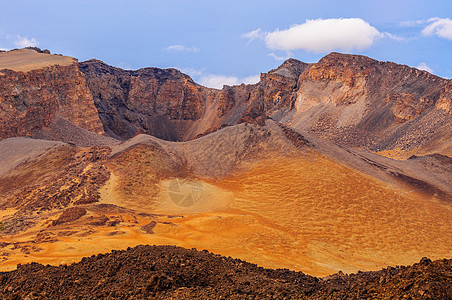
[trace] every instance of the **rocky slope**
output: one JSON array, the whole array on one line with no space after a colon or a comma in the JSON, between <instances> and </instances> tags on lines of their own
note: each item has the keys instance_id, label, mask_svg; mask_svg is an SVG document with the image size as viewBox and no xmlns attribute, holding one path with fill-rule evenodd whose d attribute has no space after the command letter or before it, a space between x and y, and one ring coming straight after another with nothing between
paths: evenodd
<instances>
[{"instance_id":1,"label":"rocky slope","mask_svg":"<svg viewBox=\"0 0 452 300\"><path fill-rule=\"evenodd\" d=\"M79 70L77 61L71 58L43 53L38 53L34 50L28 49L22 49L0 53L0 139L17 136L29 136L52 123L56 116L60 116L81 127L99 134L104 132L95 107L91 93L87 87L85 79Z\"/></svg>"},{"instance_id":2,"label":"rocky slope","mask_svg":"<svg viewBox=\"0 0 452 300\"><path fill-rule=\"evenodd\" d=\"M138 133L146 133L168 140L189 140L222 127L269 117L304 132L312 132L326 139L351 147L369 150L391 156L406 158L413 154L427 154L436 152L451 155L451 110L450 81L410 67L387 62L381 62L362 56L331 53L315 64L306 64L291 58L276 69L262 74L260 82L254 85L224 86L222 91L200 87L187 76L173 69L164 70L153 68L148 68L135 71L126 71L108 66L99 61L89 61L79 64L84 73L105 127L110 134L121 139L127 139Z\"/></svg>"},{"instance_id":3,"label":"rocky slope","mask_svg":"<svg viewBox=\"0 0 452 300\"><path fill-rule=\"evenodd\" d=\"M217 129L226 125L232 125L245 121L254 119L267 113L271 114L289 110L291 105L290 101L298 77L307 65L295 60L289 60L279 68L261 76L261 82L256 85L226 86L221 90L209 89L196 84L189 76L185 75L174 69L167 69L147 68L134 71L123 70L109 66L96 59L80 63L80 69L84 73L106 132L112 136L125 140L139 133L146 133L164 139L174 141L189 140Z\"/></svg>"},{"instance_id":4,"label":"rocky slope","mask_svg":"<svg viewBox=\"0 0 452 300\"><path fill-rule=\"evenodd\" d=\"M360 269L375 270L389 265L414 263L424 255L436 259L450 257L452 219L450 204L452 192L449 182L452 174L450 159L443 156L414 157L407 161L396 161L373 154L341 147L314 136L305 136L271 120L266 120L263 125L245 123L227 127L189 142L172 142L141 134L120 144L103 144L105 136L97 142L90 135L81 135L88 140L77 143L93 143L94 147L84 147L23 138L13 138L0 141L0 164L14 160L18 163L7 165L0 178L0 268L8 271L18 263L35 261L54 264L77 261L82 257L113 249L119 249L140 244L174 244L188 248L197 247L228 256L237 257L268 267L284 267L323 277L338 271L355 272ZM20 146L23 152L13 151Z\"/></svg>"},{"instance_id":5,"label":"rocky slope","mask_svg":"<svg viewBox=\"0 0 452 300\"><path fill-rule=\"evenodd\" d=\"M150 298L165 299L288 299L451 299L452 293L450 282L452 278L452 260L431 261L426 258L411 266L390 267L377 272L360 272L356 274L346 275L341 272L322 279L283 269L274 270L262 268L244 261L216 255L207 251L199 251L167 246L139 246L125 251L116 251L87 258L76 264L55 266L46 266L39 264L20 265L17 270L0 274L1 289L0 294L3 299L52 299L56 298L125 299Z\"/></svg>"},{"instance_id":6,"label":"rocky slope","mask_svg":"<svg viewBox=\"0 0 452 300\"><path fill-rule=\"evenodd\" d=\"M423 71L389 62L380 62L363 56L332 53L325 57L300 76L295 104L296 109L294 115L282 120L299 129L306 129L330 140L349 146L377 151L388 150L400 150L409 151L419 149L429 143L442 142L442 146L437 149L450 155L451 125L451 116L450 104L452 100L448 94L450 80L440 78Z\"/></svg>"},{"instance_id":7,"label":"rocky slope","mask_svg":"<svg viewBox=\"0 0 452 300\"><path fill-rule=\"evenodd\" d=\"M106 132L112 136L127 139L132 137L139 132L146 132L157 137L169 140L176 140L180 139L178 127L185 125L180 123L185 123L199 119L205 110L205 100L202 87L194 83L191 78L174 69L165 70L154 68L147 68L136 71L128 71L112 67L96 60L80 63L80 69L84 73Z\"/></svg>"},{"instance_id":8,"label":"rocky slope","mask_svg":"<svg viewBox=\"0 0 452 300\"><path fill-rule=\"evenodd\" d=\"M145 244L195 247L246 260L270 268L288 268L317 276L325 276L340 271L377 270L389 265L412 264L425 256L435 259L450 258L452 246L452 162L450 156L451 132L451 81L405 66L380 62L365 57L332 53L315 64L306 64L292 59L262 75L260 82L254 85L226 86L220 90L203 87L177 70L150 68L127 72L95 60L79 63L70 58L27 49L0 53L0 87L0 117L2 121L0 141L0 270L13 270L18 263L36 262L54 264L78 262L84 256ZM181 297L234 295L238 297L275 295L275 297L316 294L309 287L311 282L319 292L324 284L317 279L293 272L266 271L277 276L256 280L262 288L247 279L244 287L204 273L199 268L187 289L158 273L142 282L141 290L128 290L132 295L158 291L161 281L164 287L161 297L175 296L173 286ZM442 285L443 275L424 276L430 262L425 260L405 275L404 270L389 269L381 273L333 276L327 294L333 298L347 298L350 291L360 297L397 297L408 291L408 296L438 296L435 283ZM44 267L34 264L0 277L12 284L0 290L6 298L20 292L14 280L21 280L26 272L59 272L57 267ZM100 289L96 296L123 296L120 292L91 276ZM30 298L46 289L40 282L35 284L36 291L25 289ZM163 250L137 248L141 258ZM286 274L294 274L300 281L278 281ZM83 262L71 270L72 274L85 272ZM121 252L118 259L128 263L129 252ZM217 271L235 269L232 265L222 265ZM449 262L442 261L432 269L447 267ZM394 160L382 155L410 158L406 160ZM199 276L212 278L212 287ZM118 280L125 280L131 273L124 272ZM160 248L170 252L183 253L173 248ZM4 137L29 135L33 138ZM260 277L253 271L245 276ZM307 286L298 286L305 279Z\"/></svg>"},{"instance_id":9,"label":"rocky slope","mask_svg":"<svg viewBox=\"0 0 452 300\"><path fill-rule=\"evenodd\" d=\"M139 133L145 133L170 141L187 141L209 133L226 126L247 122L261 123L268 117L303 132L311 133L334 142L350 147L369 150L387 156L406 159L412 155L424 155L436 153L452 156L451 81L432 75L427 72L389 62L380 62L363 56L331 53L314 64L307 64L291 58L276 69L262 74L259 83L253 85L225 86L221 90L211 89L198 85L188 76L174 69L146 68L134 71L124 70L109 66L99 60L91 60L78 64L72 59L62 61L62 57L25 49L0 53L0 68L4 67L0 82L2 111L0 118L7 125L0 128L0 137L31 135L36 131L50 126L57 115L83 128L99 133L105 132L111 137L125 141ZM37 137L46 136L38 132ZM24 60L23 55L30 57Z\"/></svg>"}]
</instances>

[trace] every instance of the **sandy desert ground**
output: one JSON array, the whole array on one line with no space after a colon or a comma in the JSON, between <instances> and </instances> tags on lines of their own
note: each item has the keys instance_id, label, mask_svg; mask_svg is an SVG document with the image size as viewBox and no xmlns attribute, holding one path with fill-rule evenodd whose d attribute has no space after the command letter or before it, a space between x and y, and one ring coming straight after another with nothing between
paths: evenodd
<instances>
[{"instance_id":1,"label":"sandy desert ground","mask_svg":"<svg viewBox=\"0 0 452 300\"><path fill-rule=\"evenodd\" d=\"M129 173L128 165L111 168L112 174L101 190L100 203L79 206L87 212L73 221L52 225L61 213L61 209L41 213L41 221L20 234L2 236L2 257L1 270L13 270L17 263L36 262L54 264L75 262L86 256L141 244L176 245L188 248L207 249L215 253L240 258L266 267L299 270L315 276L324 276L338 271L353 272L360 270L376 270L390 265L411 264L426 256L435 259L452 257L452 207L450 203L396 186L392 186L315 153L295 157L271 158L251 164L222 179L199 179L188 177L158 179L154 174L135 167L141 175ZM8 219L16 210L2 210L2 219ZM139 180L131 180L130 176L140 176Z\"/></svg>"}]
</instances>

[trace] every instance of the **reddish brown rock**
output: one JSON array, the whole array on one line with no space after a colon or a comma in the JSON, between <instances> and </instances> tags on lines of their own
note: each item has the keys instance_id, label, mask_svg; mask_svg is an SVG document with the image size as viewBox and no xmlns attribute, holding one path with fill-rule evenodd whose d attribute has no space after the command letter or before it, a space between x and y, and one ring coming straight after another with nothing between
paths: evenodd
<instances>
[{"instance_id":1,"label":"reddish brown rock","mask_svg":"<svg viewBox=\"0 0 452 300\"><path fill-rule=\"evenodd\" d=\"M291 299L450 299L452 295L451 281L452 277L452 260L443 259L434 261L424 257L419 263L408 266L389 267L379 271L345 274L341 271L322 279L286 269L268 269L240 260L213 254L206 250L200 251L172 246L138 246L124 251L115 251L84 258L79 262L68 265L46 266L35 263L20 265L13 271L0 273L0 279L3 284L0 293L1 299L52 299L56 298L131 299Z\"/></svg>"},{"instance_id":2,"label":"reddish brown rock","mask_svg":"<svg viewBox=\"0 0 452 300\"><path fill-rule=\"evenodd\" d=\"M62 224L75 221L77 220L86 214L86 209L79 207L72 207L64 210L62 214L57 219L52 222L52 226L56 226Z\"/></svg>"},{"instance_id":3,"label":"reddish brown rock","mask_svg":"<svg viewBox=\"0 0 452 300\"><path fill-rule=\"evenodd\" d=\"M203 136L220 128L244 122L260 123L260 119L270 118L302 131L309 131L329 140L348 146L376 151L397 149L412 153L427 154L418 150L429 144L429 153L437 150L448 156L450 147L444 144L450 123L452 85L450 81L433 75L427 72L389 62L380 62L364 56L331 53L315 64L307 64L290 58L278 68L262 74L259 83L251 85L224 86L221 90L205 88L194 83L191 78L173 69L147 68L135 71L127 71L111 67L99 61L92 60L80 64L94 98L101 119L108 134L116 138L127 139L139 133L147 133L166 140L184 141Z\"/></svg>"},{"instance_id":4,"label":"reddish brown rock","mask_svg":"<svg viewBox=\"0 0 452 300\"><path fill-rule=\"evenodd\" d=\"M450 81L433 75L428 72L389 62L380 62L364 56L331 53L305 71L299 78L296 94L295 113L282 118L281 120L300 130L310 131L322 137L344 145L376 151L387 150L418 151L427 144L445 140L444 133L434 136L433 132L447 132L446 128L452 124L449 115L450 109ZM446 149L451 147L442 146L436 149ZM449 150L443 153L450 155Z\"/></svg>"},{"instance_id":5,"label":"reddish brown rock","mask_svg":"<svg viewBox=\"0 0 452 300\"><path fill-rule=\"evenodd\" d=\"M81 127L100 134L104 132L95 107L92 96L87 86L82 73L79 71L77 62L75 61L68 65L52 65L24 72L7 69L2 70L0 76L0 138L31 135L34 130L43 128L51 124L56 114ZM39 54L45 56L50 54Z\"/></svg>"},{"instance_id":6,"label":"reddish brown rock","mask_svg":"<svg viewBox=\"0 0 452 300\"><path fill-rule=\"evenodd\" d=\"M447 145L449 129L452 125L450 119L452 96L451 81L433 75L427 72L389 62L380 62L364 56L331 53L315 64L308 64L292 59L287 60L278 68L262 74L259 83L251 85L225 86L220 90L203 87L197 84L188 76L174 69L147 68L131 71L115 68L96 60L80 63L81 76L75 63L64 65L53 65L24 72L4 70L0 78L0 104L2 108L0 119L4 125L0 128L0 137L30 135L38 129L52 125L57 115L79 126L95 132L102 132L100 120L108 136L125 140L139 133L147 133L162 139L174 141L185 141L199 137L223 127L243 122L260 123L257 119L271 118L301 131L309 131L326 139L348 146L375 151L390 150L402 150L410 154L425 154L437 152L449 155L452 147ZM52 55L38 53L47 57Z\"/></svg>"},{"instance_id":7,"label":"reddish brown rock","mask_svg":"<svg viewBox=\"0 0 452 300\"><path fill-rule=\"evenodd\" d=\"M84 73L103 124L108 134L121 139L127 139L132 137L140 130L160 138L168 140L180 140L180 136L177 121L194 121L200 118L204 110L206 96L204 92L204 88L198 85L188 76L174 69L145 68L135 71L129 71L109 66L98 60L91 60L80 64L80 68Z\"/></svg>"}]
</instances>

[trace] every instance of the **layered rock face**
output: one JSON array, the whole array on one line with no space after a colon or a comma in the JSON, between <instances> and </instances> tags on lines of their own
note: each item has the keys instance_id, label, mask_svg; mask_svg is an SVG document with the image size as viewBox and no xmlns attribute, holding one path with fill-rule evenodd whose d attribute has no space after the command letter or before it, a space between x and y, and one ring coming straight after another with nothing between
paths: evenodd
<instances>
[{"instance_id":1,"label":"layered rock face","mask_svg":"<svg viewBox=\"0 0 452 300\"><path fill-rule=\"evenodd\" d=\"M127 71L111 67L99 61L92 60L79 64L86 78L106 131L116 138L127 139L138 133L147 133L166 140L185 141L207 134L225 126L246 122L262 123L262 119L271 118L299 130L310 132L337 143L378 152L403 152L406 157L412 154L428 154L436 151L449 155L452 151L450 128L451 100L451 82L417 69L388 62L380 62L364 56L331 53L315 64L307 64L291 58L278 68L262 74L259 83L252 85L225 86L220 90L206 88L196 84L191 78L173 69L148 68L135 71Z\"/></svg>"},{"instance_id":2,"label":"layered rock face","mask_svg":"<svg viewBox=\"0 0 452 300\"><path fill-rule=\"evenodd\" d=\"M205 106L205 99L204 88L194 83L190 77L174 69L163 70L156 68L147 68L136 71L129 71L109 66L98 60L91 60L80 64L80 68L85 75L101 119L108 134L121 139L127 139L139 132L146 132L160 138L168 140L179 140L177 127L181 125L173 121L193 121L199 119L203 113Z\"/></svg>"},{"instance_id":3,"label":"layered rock face","mask_svg":"<svg viewBox=\"0 0 452 300\"><path fill-rule=\"evenodd\" d=\"M97 133L105 132L110 136L124 141L140 133L146 133L169 141L186 141L202 136L226 126L247 122L262 124L266 118L271 118L302 132L311 132L325 139L350 147L365 149L396 157L407 158L412 155L424 155L436 152L452 156L452 123L451 119L452 85L450 80L440 78L423 71L389 62L381 62L362 56L331 53L314 64L307 64L291 58L278 68L262 74L259 83L252 85L224 86L222 90L208 88L198 85L188 76L174 69L146 68L134 71L124 70L109 66L99 60L90 60L77 65L74 59L66 60L60 57L28 50L17 50L33 53L33 58L24 64L22 55L7 61L9 70L2 70L0 76L1 121L4 125L0 130L0 137L29 135L38 129L49 126L58 115L79 126ZM10 55L23 52L10 51L0 55ZM5 63L0 56L0 67Z\"/></svg>"},{"instance_id":4,"label":"layered rock face","mask_svg":"<svg viewBox=\"0 0 452 300\"><path fill-rule=\"evenodd\" d=\"M68 58L69 62L62 64L58 61L52 61L54 55L40 53L37 58L33 57L33 62L36 66L31 65L28 69L22 69L28 62L18 62L18 68L10 66L6 70L1 63L0 66L0 114L0 138L31 135L35 131L50 125L54 119L58 115L81 127L100 134L104 132L95 107L92 96L80 71L76 60ZM29 55L36 56L36 52L32 50L15 50L24 52L23 58ZM0 55L7 56L16 51L9 51ZM45 61L44 65L39 65L39 60Z\"/></svg>"},{"instance_id":5,"label":"layered rock face","mask_svg":"<svg viewBox=\"0 0 452 300\"><path fill-rule=\"evenodd\" d=\"M369 149L375 151L399 149L407 151L422 147L430 139L436 139L433 132L450 125L450 108L451 98L448 94L450 81L410 67L387 62L380 62L363 56L332 53L322 59L299 77L297 96L295 104L296 111L294 115L284 119L296 128L310 130L323 137L349 146Z\"/></svg>"},{"instance_id":6,"label":"layered rock face","mask_svg":"<svg viewBox=\"0 0 452 300\"><path fill-rule=\"evenodd\" d=\"M127 139L138 133L147 133L163 139L175 141L188 140L215 130L223 126L236 124L241 120L253 119L257 117L288 110L291 106L290 100L297 83L297 78L308 65L296 60L289 60L277 69L261 75L261 83L254 85L226 86L221 90L207 88L197 84L188 76L174 69L147 68L134 71L129 71L109 66L98 60L90 60L80 64L80 69L84 73L106 132L116 138Z\"/></svg>"}]
</instances>

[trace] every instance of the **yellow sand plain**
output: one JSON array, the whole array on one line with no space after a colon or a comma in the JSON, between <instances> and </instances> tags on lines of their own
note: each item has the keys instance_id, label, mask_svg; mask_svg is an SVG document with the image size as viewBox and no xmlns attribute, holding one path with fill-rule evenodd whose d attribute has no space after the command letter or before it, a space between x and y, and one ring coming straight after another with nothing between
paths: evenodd
<instances>
[{"instance_id":1,"label":"yellow sand plain","mask_svg":"<svg viewBox=\"0 0 452 300\"><path fill-rule=\"evenodd\" d=\"M105 213L110 217L119 218L123 221L114 227L85 225L82 221L90 217L90 212L76 223L52 228L59 241L35 244L39 249L26 252L11 245L1 250L11 253L0 266L1 271L14 268L16 264L31 261L54 264L78 261L81 257L140 244L178 245L188 248L206 249L215 253L243 259L266 267L299 270L315 276L324 276L338 271L353 272L360 270L375 270L391 265L403 265L415 263L425 256L435 259L452 257L452 205L433 198L425 198L415 193L392 187L321 156L312 154L304 157L267 159L222 180L201 180L194 182L181 178L163 180L157 186L157 196L151 200L137 197L135 202L121 200L117 189L124 178L113 175L102 190L102 203L116 204L133 209L129 212ZM38 226L18 236L9 237L8 242L28 241L43 228ZM145 233L142 227L153 220L157 222L152 233ZM188 192L183 202L173 194ZM180 188L175 192L174 179Z\"/></svg>"}]
</instances>

